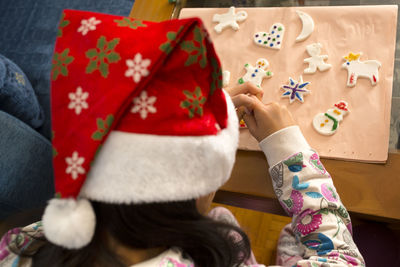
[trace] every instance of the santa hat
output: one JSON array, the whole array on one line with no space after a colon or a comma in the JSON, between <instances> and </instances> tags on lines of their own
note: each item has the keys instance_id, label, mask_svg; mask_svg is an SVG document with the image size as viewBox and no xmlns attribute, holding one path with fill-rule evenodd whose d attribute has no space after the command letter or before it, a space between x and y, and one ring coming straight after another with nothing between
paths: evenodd
<instances>
[{"instance_id":1,"label":"santa hat","mask_svg":"<svg viewBox=\"0 0 400 267\"><path fill-rule=\"evenodd\" d=\"M222 76L220 63L201 21L197 19L175 20L158 23L145 22L129 18L89 12L66 10L63 14L54 54L52 73L52 116L55 184L57 197L49 201L43 217L44 234L50 242L71 249L81 248L91 241L95 227L95 216L89 200L118 204L161 202L188 200L205 195L218 189L229 177L233 166L238 140L238 122L232 102L222 89Z\"/></svg>"}]
</instances>

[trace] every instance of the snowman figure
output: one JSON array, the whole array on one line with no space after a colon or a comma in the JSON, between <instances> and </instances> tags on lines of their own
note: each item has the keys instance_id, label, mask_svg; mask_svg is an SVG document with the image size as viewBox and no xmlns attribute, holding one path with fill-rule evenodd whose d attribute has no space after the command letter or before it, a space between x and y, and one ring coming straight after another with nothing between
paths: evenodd
<instances>
[{"instance_id":1,"label":"snowman figure","mask_svg":"<svg viewBox=\"0 0 400 267\"><path fill-rule=\"evenodd\" d=\"M315 116L313 120L313 126L317 132L323 135L332 135L336 132L339 127L339 122L343 120L343 116L347 114L349 112L348 107L348 103L344 101L339 101L339 102L335 104L333 108L329 109L326 113L320 113Z\"/></svg>"},{"instance_id":2,"label":"snowman figure","mask_svg":"<svg viewBox=\"0 0 400 267\"><path fill-rule=\"evenodd\" d=\"M257 87L261 87L261 84L263 79L268 77L268 78L272 77L273 73L270 71L266 71L267 67L268 68L269 64L268 60L263 58L257 59L256 66L254 67L247 63L245 65L246 73L243 77L238 80L239 84L242 84L249 81L256 85Z\"/></svg>"}]
</instances>

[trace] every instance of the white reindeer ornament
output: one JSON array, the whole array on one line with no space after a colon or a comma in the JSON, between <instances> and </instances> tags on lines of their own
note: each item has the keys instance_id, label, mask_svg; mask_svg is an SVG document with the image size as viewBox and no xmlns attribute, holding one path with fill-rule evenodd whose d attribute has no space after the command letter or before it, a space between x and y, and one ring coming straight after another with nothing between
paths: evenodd
<instances>
[{"instance_id":1,"label":"white reindeer ornament","mask_svg":"<svg viewBox=\"0 0 400 267\"><path fill-rule=\"evenodd\" d=\"M362 53L354 54L349 52L349 55L344 57L345 63L343 63L342 68L347 69L348 73L347 86L349 87L353 87L356 85L358 77L362 77L370 79L372 85L376 85L379 80L378 68L379 69L381 65L380 61L374 60L368 60L361 62L359 59Z\"/></svg>"}]
</instances>

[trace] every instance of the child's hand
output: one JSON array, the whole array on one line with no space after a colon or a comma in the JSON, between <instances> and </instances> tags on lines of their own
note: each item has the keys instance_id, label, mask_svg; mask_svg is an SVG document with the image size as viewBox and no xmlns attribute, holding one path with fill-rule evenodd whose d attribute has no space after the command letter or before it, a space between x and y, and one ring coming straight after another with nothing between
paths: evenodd
<instances>
[{"instance_id":1,"label":"child's hand","mask_svg":"<svg viewBox=\"0 0 400 267\"><path fill-rule=\"evenodd\" d=\"M257 97L258 99L262 100L263 93L264 93L262 89L256 86L252 83L251 82L247 82L240 85L231 88L227 88L226 90L229 94L236 108L237 114L240 121L243 117L244 112L245 114L245 107L239 104L244 100L241 100L245 97L252 96L252 95Z\"/></svg>"},{"instance_id":2,"label":"child's hand","mask_svg":"<svg viewBox=\"0 0 400 267\"><path fill-rule=\"evenodd\" d=\"M232 99L233 102L238 109L240 107L235 104L235 99L236 99L242 95L248 94L249 95L254 95L259 99L261 100L264 92L263 91L262 89L256 86L252 83L251 82L247 82L240 85L234 87L228 88L226 90L229 94Z\"/></svg>"},{"instance_id":3,"label":"child's hand","mask_svg":"<svg viewBox=\"0 0 400 267\"><path fill-rule=\"evenodd\" d=\"M257 97L253 96L242 95L242 96L234 101L235 106L243 106L247 109L243 116L243 118L250 132L257 140L259 142L261 141L273 133L289 126L295 125L295 122L291 114L286 107L275 102L267 104L263 104Z\"/></svg>"}]
</instances>

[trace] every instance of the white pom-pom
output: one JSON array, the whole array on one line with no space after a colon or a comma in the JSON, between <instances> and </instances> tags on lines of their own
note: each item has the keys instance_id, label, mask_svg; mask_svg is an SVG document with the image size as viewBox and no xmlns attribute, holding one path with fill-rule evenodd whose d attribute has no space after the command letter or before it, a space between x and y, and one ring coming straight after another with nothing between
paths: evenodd
<instances>
[{"instance_id":1,"label":"white pom-pom","mask_svg":"<svg viewBox=\"0 0 400 267\"><path fill-rule=\"evenodd\" d=\"M86 199L80 199L76 200L71 198L69 199L51 199L46 208L42 220L45 237L51 242L57 245L70 249L78 249L84 247L91 241L94 234L96 220L94 212L90 202Z\"/></svg>"}]
</instances>

